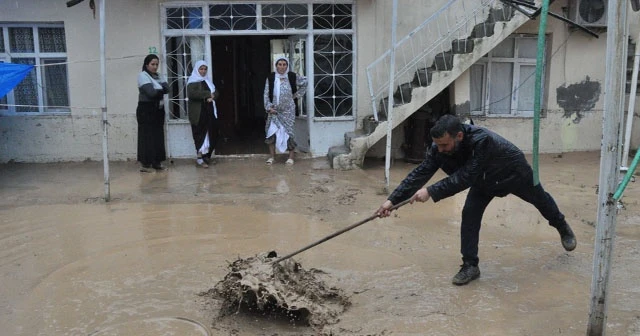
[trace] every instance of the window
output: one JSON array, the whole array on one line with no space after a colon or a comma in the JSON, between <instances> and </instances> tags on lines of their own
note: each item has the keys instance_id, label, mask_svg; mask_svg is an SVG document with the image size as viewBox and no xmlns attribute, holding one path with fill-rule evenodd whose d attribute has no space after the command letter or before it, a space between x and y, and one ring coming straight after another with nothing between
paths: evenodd
<instances>
[{"instance_id":1,"label":"window","mask_svg":"<svg viewBox=\"0 0 640 336\"><path fill-rule=\"evenodd\" d=\"M495 117L532 117L534 110L535 80L537 45L537 36L531 35L513 35L507 38L470 68L470 102L472 115L483 115ZM541 101L545 100L541 97Z\"/></svg>"},{"instance_id":2,"label":"window","mask_svg":"<svg viewBox=\"0 0 640 336\"><path fill-rule=\"evenodd\" d=\"M4 97L0 99L0 113L7 114L69 112L69 102L65 30L62 24L16 24L0 23L0 62L35 65L34 69L26 76L24 80Z\"/></svg>"}]
</instances>

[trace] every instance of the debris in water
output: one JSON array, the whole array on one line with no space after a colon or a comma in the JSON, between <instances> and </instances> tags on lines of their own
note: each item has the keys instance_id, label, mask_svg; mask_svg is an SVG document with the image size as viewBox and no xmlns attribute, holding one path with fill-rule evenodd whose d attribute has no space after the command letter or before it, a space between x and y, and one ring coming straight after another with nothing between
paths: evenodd
<instances>
[{"instance_id":1,"label":"debris in water","mask_svg":"<svg viewBox=\"0 0 640 336\"><path fill-rule=\"evenodd\" d=\"M323 272L316 269L304 270L301 265L290 258L273 265L277 257L276 251L267 253L244 259L240 258L229 265L230 272L209 291L200 295L209 296L222 301L221 315L224 316L241 311L243 307L253 311L274 314L285 317L290 321L300 321L316 328L339 322L339 315L343 313L351 303L340 289L332 287L328 288L323 281L319 280L315 275Z\"/></svg>"}]
</instances>

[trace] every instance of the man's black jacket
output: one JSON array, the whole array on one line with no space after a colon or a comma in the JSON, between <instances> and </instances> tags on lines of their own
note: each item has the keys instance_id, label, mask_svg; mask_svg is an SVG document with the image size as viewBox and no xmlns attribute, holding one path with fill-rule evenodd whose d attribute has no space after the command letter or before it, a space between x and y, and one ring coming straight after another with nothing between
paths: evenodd
<instances>
[{"instance_id":1,"label":"man's black jacket","mask_svg":"<svg viewBox=\"0 0 640 336\"><path fill-rule=\"evenodd\" d=\"M484 188L489 195L502 197L510 193L510 187L514 187L514 182L522 182L522 178L532 180L532 171L521 150L513 144L499 135L485 128L463 124L463 139L459 144L456 152L452 155L440 154L435 143L427 150L426 159L406 177L388 198L395 205L410 197L427 183L440 167L449 176L431 185L427 189L434 202L453 195L470 187Z\"/></svg>"}]
</instances>

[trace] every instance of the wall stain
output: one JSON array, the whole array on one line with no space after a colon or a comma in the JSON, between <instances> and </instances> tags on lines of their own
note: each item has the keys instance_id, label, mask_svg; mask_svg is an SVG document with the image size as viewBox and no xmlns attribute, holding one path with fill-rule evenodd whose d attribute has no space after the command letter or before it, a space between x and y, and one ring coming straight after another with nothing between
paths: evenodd
<instances>
[{"instance_id":1,"label":"wall stain","mask_svg":"<svg viewBox=\"0 0 640 336\"><path fill-rule=\"evenodd\" d=\"M569 85L568 87L564 85L557 88L557 103L564 111L563 118L571 118L575 112L576 117L572 121L577 124L580 123L584 113L593 109L601 94L601 84L597 81L591 81L588 75L585 80L579 83Z\"/></svg>"},{"instance_id":2,"label":"wall stain","mask_svg":"<svg viewBox=\"0 0 640 336\"><path fill-rule=\"evenodd\" d=\"M466 116L471 114L470 103L469 99L466 101L460 104L454 104L450 109L453 113L459 116Z\"/></svg>"}]
</instances>

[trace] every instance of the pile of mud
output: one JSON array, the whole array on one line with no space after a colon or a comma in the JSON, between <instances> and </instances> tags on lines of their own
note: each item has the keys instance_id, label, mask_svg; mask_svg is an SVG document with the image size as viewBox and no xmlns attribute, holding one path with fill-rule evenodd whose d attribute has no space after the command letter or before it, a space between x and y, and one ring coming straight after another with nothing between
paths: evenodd
<instances>
[{"instance_id":1,"label":"pile of mud","mask_svg":"<svg viewBox=\"0 0 640 336\"><path fill-rule=\"evenodd\" d=\"M341 290L333 287L328 288L324 282L315 276L324 272L314 269L304 270L300 264L291 259L286 259L276 264L272 263L278 257L274 251L245 259L238 259L229 265L230 272L210 290L204 294L222 301L220 314L224 316L234 313L242 312L244 308L254 312L260 312L279 315L291 321L301 322L317 328L339 322L339 316L350 306L350 301Z\"/></svg>"}]
</instances>

